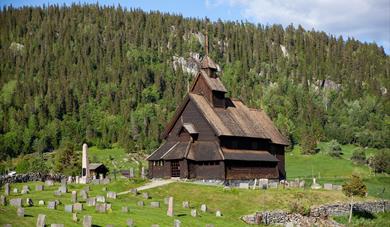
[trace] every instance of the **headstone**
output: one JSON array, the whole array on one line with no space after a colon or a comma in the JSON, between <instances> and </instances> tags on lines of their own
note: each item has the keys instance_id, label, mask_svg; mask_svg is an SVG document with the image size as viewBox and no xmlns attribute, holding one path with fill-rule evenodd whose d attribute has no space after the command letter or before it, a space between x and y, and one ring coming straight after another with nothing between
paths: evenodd
<instances>
[{"instance_id":1,"label":"headstone","mask_svg":"<svg viewBox=\"0 0 390 227\"><path fill-rule=\"evenodd\" d=\"M54 201L56 205L57 206L61 204L61 201L59 200L54 200Z\"/></svg>"},{"instance_id":2,"label":"headstone","mask_svg":"<svg viewBox=\"0 0 390 227\"><path fill-rule=\"evenodd\" d=\"M3 227L12 227L12 224L4 224Z\"/></svg>"},{"instance_id":3,"label":"headstone","mask_svg":"<svg viewBox=\"0 0 390 227\"><path fill-rule=\"evenodd\" d=\"M132 219L127 219L126 223L127 225L127 227L133 227L134 223Z\"/></svg>"},{"instance_id":4,"label":"headstone","mask_svg":"<svg viewBox=\"0 0 390 227\"><path fill-rule=\"evenodd\" d=\"M190 208L189 201L183 201L182 205L184 209L185 208L189 208L189 206Z\"/></svg>"},{"instance_id":5,"label":"headstone","mask_svg":"<svg viewBox=\"0 0 390 227\"><path fill-rule=\"evenodd\" d=\"M22 199L20 198L13 198L15 199L10 199L10 205L14 207L22 207Z\"/></svg>"},{"instance_id":6,"label":"headstone","mask_svg":"<svg viewBox=\"0 0 390 227\"><path fill-rule=\"evenodd\" d=\"M107 210L111 210L112 208L112 204L107 204L107 206L106 204Z\"/></svg>"},{"instance_id":7,"label":"headstone","mask_svg":"<svg viewBox=\"0 0 390 227\"><path fill-rule=\"evenodd\" d=\"M73 211L73 205L71 204L66 205L64 207L64 211L68 213L72 213Z\"/></svg>"},{"instance_id":8,"label":"headstone","mask_svg":"<svg viewBox=\"0 0 390 227\"><path fill-rule=\"evenodd\" d=\"M217 210L216 213L216 217L221 217L222 215L221 211L219 210Z\"/></svg>"},{"instance_id":9,"label":"headstone","mask_svg":"<svg viewBox=\"0 0 390 227\"><path fill-rule=\"evenodd\" d=\"M18 189L16 188L14 188L13 191L14 194L17 194L18 193Z\"/></svg>"},{"instance_id":10,"label":"headstone","mask_svg":"<svg viewBox=\"0 0 390 227\"><path fill-rule=\"evenodd\" d=\"M38 205L45 205L45 204L44 200L39 200Z\"/></svg>"},{"instance_id":11,"label":"headstone","mask_svg":"<svg viewBox=\"0 0 390 227\"><path fill-rule=\"evenodd\" d=\"M67 183L70 184L74 181L73 180L72 176L68 176L68 178Z\"/></svg>"},{"instance_id":12,"label":"headstone","mask_svg":"<svg viewBox=\"0 0 390 227\"><path fill-rule=\"evenodd\" d=\"M80 179L79 176L76 176L75 179L75 183L78 184L80 183Z\"/></svg>"},{"instance_id":13,"label":"headstone","mask_svg":"<svg viewBox=\"0 0 390 227\"><path fill-rule=\"evenodd\" d=\"M332 190L333 186L331 183L324 183L324 189L327 190Z\"/></svg>"},{"instance_id":14,"label":"headstone","mask_svg":"<svg viewBox=\"0 0 390 227\"><path fill-rule=\"evenodd\" d=\"M6 206L7 205L7 201L5 196L3 195L1 195L0 198L0 205L2 206Z\"/></svg>"},{"instance_id":15,"label":"headstone","mask_svg":"<svg viewBox=\"0 0 390 227\"><path fill-rule=\"evenodd\" d=\"M260 189L267 189L268 187L268 179L264 178L260 179L259 180L259 185Z\"/></svg>"},{"instance_id":16,"label":"headstone","mask_svg":"<svg viewBox=\"0 0 390 227\"><path fill-rule=\"evenodd\" d=\"M141 178L144 179L145 179L145 175L146 177L145 173L145 169L143 166L141 169Z\"/></svg>"},{"instance_id":17,"label":"headstone","mask_svg":"<svg viewBox=\"0 0 390 227\"><path fill-rule=\"evenodd\" d=\"M257 179L255 179L254 182L253 188L255 191L257 184Z\"/></svg>"},{"instance_id":18,"label":"headstone","mask_svg":"<svg viewBox=\"0 0 390 227\"><path fill-rule=\"evenodd\" d=\"M64 224L51 224L51 227L64 227Z\"/></svg>"},{"instance_id":19,"label":"headstone","mask_svg":"<svg viewBox=\"0 0 390 227\"><path fill-rule=\"evenodd\" d=\"M4 185L5 194L7 197L10 193L10 185L11 184L7 183Z\"/></svg>"},{"instance_id":20,"label":"headstone","mask_svg":"<svg viewBox=\"0 0 390 227\"><path fill-rule=\"evenodd\" d=\"M138 201L137 204L139 206L144 206L144 202L142 201Z\"/></svg>"},{"instance_id":21,"label":"headstone","mask_svg":"<svg viewBox=\"0 0 390 227\"><path fill-rule=\"evenodd\" d=\"M57 203L56 201L48 201L48 203L47 208L50 209L56 209Z\"/></svg>"},{"instance_id":22,"label":"headstone","mask_svg":"<svg viewBox=\"0 0 390 227\"><path fill-rule=\"evenodd\" d=\"M146 192L142 194L144 199L149 199L149 194Z\"/></svg>"},{"instance_id":23,"label":"headstone","mask_svg":"<svg viewBox=\"0 0 390 227\"><path fill-rule=\"evenodd\" d=\"M86 200L87 206L95 206L96 204L96 198L94 197L90 198L89 198Z\"/></svg>"},{"instance_id":24,"label":"headstone","mask_svg":"<svg viewBox=\"0 0 390 227\"><path fill-rule=\"evenodd\" d=\"M67 193L67 186L68 185L64 184L60 186L58 190L59 191L62 193Z\"/></svg>"},{"instance_id":25,"label":"headstone","mask_svg":"<svg viewBox=\"0 0 390 227\"><path fill-rule=\"evenodd\" d=\"M201 211L203 212L207 212L207 208L206 204L202 204L201 207Z\"/></svg>"},{"instance_id":26,"label":"headstone","mask_svg":"<svg viewBox=\"0 0 390 227\"><path fill-rule=\"evenodd\" d=\"M76 203L77 201L77 191L72 191L71 200L72 203Z\"/></svg>"},{"instance_id":27,"label":"headstone","mask_svg":"<svg viewBox=\"0 0 390 227\"><path fill-rule=\"evenodd\" d=\"M91 182L93 185L97 185L100 184L100 180L98 179L92 179Z\"/></svg>"},{"instance_id":28,"label":"headstone","mask_svg":"<svg viewBox=\"0 0 390 227\"><path fill-rule=\"evenodd\" d=\"M57 190L55 192L54 190L54 195L57 196L61 196L62 195L61 191Z\"/></svg>"},{"instance_id":29,"label":"headstone","mask_svg":"<svg viewBox=\"0 0 390 227\"><path fill-rule=\"evenodd\" d=\"M46 186L53 186L54 185L54 181L52 180L46 180L45 183Z\"/></svg>"},{"instance_id":30,"label":"headstone","mask_svg":"<svg viewBox=\"0 0 390 227\"><path fill-rule=\"evenodd\" d=\"M214 227L214 225L212 224L206 224L206 227Z\"/></svg>"},{"instance_id":31,"label":"headstone","mask_svg":"<svg viewBox=\"0 0 390 227\"><path fill-rule=\"evenodd\" d=\"M46 221L46 215L42 214L39 214L37 220L36 227L45 227Z\"/></svg>"},{"instance_id":32,"label":"headstone","mask_svg":"<svg viewBox=\"0 0 390 227\"><path fill-rule=\"evenodd\" d=\"M272 182L270 183L269 184L269 188L274 189L278 188L278 183L276 182Z\"/></svg>"},{"instance_id":33,"label":"headstone","mask_svg":"<svg viewBox=\"0 0 390 227\"><path fill-rule=\"evenodd\" d=\"M35 190L38 191L43 191L44 189L44 185L36 185Z\"/></svg>"},{"instance_id":34,"label":"headstone","mask_svg":"<svg viewBox=\"0 0 390 227\"><path fill-rule=\"evenodd\" d=\"M138 193L137 189L135 188L134 188L130 190L133 195L137 195Z\"/></svg>"},{"instance_id":35,"label":"headstone","mask_svg":"<svg viewBox=\"0 0 390 227\"><path fill-rule=\"evenodd\" d=\"M88 185L84 187L84 189L87 193L88 192L91 190L89 185Z\"/></svg>"},{"instance_id":36,"label":"headstone","mask_svg":"<svg viewBox=\"0 0 390 227\"><path fill-rule=\"evenodd\" d=\"M29 206L33 206L34 205L32 199L30 198L26 198L26 205Z\"/></svg>"},{"instance_id":37,"label":"headstone","mask_svg":"<svg viewBox=\"0 0 390 227\"><path fill-rule=\"evenodd\" d=\"M83 222L83 227L92 227L92 216L86 215L85 217L84 215Z\"/></svg>"},{"instance_id":38,"label":"headstone","mask_svg":"<svg viewBox=\"0 0 390 227\"><path fill-rule=\"evenodd\" d=\"M24 185L21 191L21 194L28 194L30 191L30 189L28 185Z\"/></svg>"},{"instance_id":39,"label":"headstone","mask_svg":"<svg viewBox=\"0 0 390 227\"><path fill-rule=\"evenodd\" d=\"M61 181L61 185L67 185L67 181L66 178L62 178Z\"/></svg>"},{"instance_id":40,"label":"headstone","mask_svg":"<svg viewBox=\"0 0 390 227\"><path fill-rule=\"evenodd\" d=\"M118 198L117 197L117 193L115 192L110 191L108 192L107 193L107 198L114 199Z\"/></svg>"},{"instance_id":41,"label":"headstone","mask_svg":"<svg viewBox=\"0 0 390 227\"><path fill-rule=\"evenodd\" d=\"M174 213L173 202L173 197L169 197L169 201L168 205L167 216L173 217Z\"/></svg>"},{"instance_id":42,"label":"headstone","mask_svg":"<svg viewBox=\"0 0 390 227\"><path fill-rule=\"evenodd\" d=\"M167 205L168 205L169 201L169 197L165 197L164 200L164 204Z\"/></svg>"},{"instance_id":43,"label":"headstone","mask_svg":"<svg viewBox=\"0 0 390 227\"><path fill-rule=\"evenodd\" d=\"M134 169L132 168L130 168L129 173L129 178L134 178Z\"/></svg>"},{"instance_id":44,"label":"headstone","mask_svg":"<svg viewBox=\"0 0 390 227\"><path fill-rule=\"evenodd\" d=\"M128 213L128 206L123 206L125 207L121 207L123 208L121 209L123 213Z\"/></svg>"},{"instance_id":45,"label":"headstone","mask_svg":"<svg viewBox=\"0 0 390 227\"><path fill-rule=\"evenodd\" d=\"M95 208L97 212L102 213L106 213L107 209L107 204L105 203L101 203L103 204L96 204Z\"/></svg>"},{"instance_id":46,"label":"headstone","mask_svg":"<svg viewBox=\"0 0 390 227\"><path fill-rule=\"evenodd\" d=\"M85 201L88 199L88 193L84 190L80 190L80 192L79 192L82 199Z\"/></svg>"},{"instance_id":47,"label":"headstone","mask_svg":"<svg viewBox=\"0 0 390 227\"><path fill-rule=\"evenodd\" d=\"M239 183L239 188L242 189L249 189L249 183Z\"/></svg>"},{"instance_id":48,"label":"headstone","mask_svg":"<svg viewBox=\"0 0 390 227\"><path fill-rule=\"evenodd\" d=\"M321 189L322 188L321 185L320 185L316 182L316 178L313 178L313 183L312 181L311 189Z\"/></svg>"},{"instance_id":49,"label":"headstone","mask_svg":"<svg viewBox=\"0 0 390 227\"><path fill-rule=\"evenodd\" d=\"M20 217L24 217L24 208L20 207L18 208L17 209L17 216Z\"/></svg>"},{"instance_id":50,"label":"headstone","mask_svg":"<svg viewBox=\"0 0 390 227\"><path fill-rule=\"evenodd\" d=\"M160 206L160 202L151 202L150 205L152 208L159 208Z\"/></svg>"},{"instance_id":51,"label":"headstone","mask_svg":"<svg viewBox=\"0 0 390 227\"><path fill-rule=\"evenodd\" d=\"M174 221L174 227L181 227L181 221L176 219Z\"/></svg>"},{"instance_id":52,"label":"headstone","mask_svg":"<svg viewBox=\"0 0 390 227\"><path fill-rule=\"evenodd\" d=\"M197 210L196 209L192 209L191 211L191 215L192 217L196 217L197 215Z\"/></svg>"},{"instance_id":53,"label":"headstone","mask_svg":"<svg viewBox=\"0 0 390 227\"><path fill-rule=\"evenodd\" d=\"M306 181L302 180L300 181L299 182L299 188L304 188L305 186L305 182Z\"/></svg>"},{"instance_id":54,"label":"headstone","mask_svg":"<svg viewBox=\"0 0 390 227\"><path fill-rule=\"evenodd\" d=\"M74 222L78 222L78 218L77 213L73 213L72 216L72 221Z\"/></svg>"},{"instance_id":55,"label":"headstone","mask_svg":"<svg viewBox=\"0 0 390 227\"><path fill-rule=\"evenodd\" d=\"M340 185L332 185L332 189L334 190L341 191L342 190L342 186Z\"/></svg>"},{"instance_id":56,"label":"headstone","mask_svg":"<svg viewBox=\"0 0 390 227\"><path fill-rule=\"evenodd\" d=\"M100 195L96 196L96 201L99 202L105 203L106 202L106 198L103 196Z\"/></svg>"},{"instance_id":57,"label":"headstone","mask_svg":"<svg viewBox=\"0 0 390 227\"><path fill-rule=\"evenodd\" d=\"M82 211L83 209L83 204L81 203L75 203L73 206L74 211Z\"/></svg>"}]
</instances>

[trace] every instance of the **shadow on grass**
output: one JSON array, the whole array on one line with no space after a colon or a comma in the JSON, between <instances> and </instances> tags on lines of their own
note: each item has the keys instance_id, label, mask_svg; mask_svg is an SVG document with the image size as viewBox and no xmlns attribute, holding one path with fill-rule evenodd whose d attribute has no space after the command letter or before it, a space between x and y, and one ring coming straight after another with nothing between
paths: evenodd
<instances>
[{"instance_id":1,"label":"shadow on grass","mask_svg":"<svg viewBox=\"0 0 390 227\"><path fill-rule=\"evenodd\" d=\"M360 218L369 219L371 220L376 218L375 215L367 211L363 211L359 210L358 211L354 211L353 214L354 217Z\"/></svg>"}]
</instances>

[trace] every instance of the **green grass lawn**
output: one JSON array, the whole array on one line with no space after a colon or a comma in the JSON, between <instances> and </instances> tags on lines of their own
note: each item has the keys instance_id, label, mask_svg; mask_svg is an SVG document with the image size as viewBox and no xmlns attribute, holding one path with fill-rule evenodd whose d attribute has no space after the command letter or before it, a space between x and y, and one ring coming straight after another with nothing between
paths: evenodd
<instances>
[{"instance_id":1,"label":"green grass lawn","mask_svg":"<svg viewBox=\"0 0 390 227\"><path fill-rule=\"evenodd\" d=\"M226 191L221 187L200 185L189 183L173 183L165 186L148 190L152 199L145 199L140 195L136 196L131 194L120 196L115 200L107 200L112 204L113 210L107 214L101 214L96 212L94 207L87 207L78 215L80 219L87 214L93 216L93 224L97 226L105 226L110 223L119 226L124 226L128 218L133 219L137 226L149 226L157 223L161 226L172 226L175 218L181 220L183 226L204 226L208 223L212 223L216 226L245 226L240 217L260 210L281 209L289 210L291 202L295 201L306 207L316 204L348 200L341 192L333 191L294 189L247 190L235 189ZM16 209L9 206L0 208L0 224L11 223L15 226L33 226L39 213L47 215L47 224L60 223L70 226L76 226L81 224L72 222L72 214L64 212L64 204L70 204L71 193L57 197L52 193L59 188L59 184L52 187L46 187L44 192L35 192L36 181L28 184L32 190L29 195L10 195L8 199L17 197L24 198L33 198L34 206L25 208L26 218L16 218ZM142 185L143 181L118 180L106 186L108 190L119 192ZM42 199L46 201L58 199L63 203L56 210L50 210L43 206L38 206L38 201ZM167 205L164 204L164 197L174 196L175 217L166 216ZM103 185L90 185L91 189L89 196L106 195L102 190ZM198 210L199 216L195 218L190 215L190 209L181 208L184 200L190 201L190 206ZM205 213L200 213L200 206L203 202L208 205L209 211ZM150 208L150 201L160 201L161 208ZM85 186L70 184L69 191L81 189ZM121 206L129 206L130 213L121 213ZM141 200L145 201L146 207L140 207L135 204ZM221 210L223 217L214 217L217 209ZM24 184L12 184L11 188L16 187L20 190Z\"/></svg>"},{"instance_id":2,"label":"green grass lawn","mask_svg":"<svg viewBox=\"0 0 390 227\"><path fill-rule=\"evenodd\" d=\"M375 227L385 227L390 225L390 213L388 212L386 213L381 213L369 215L365 214L361 214L357 213L353 214L351 223L349 225L350 226ZM344 224L348 226L348 220L349 216L343 216L339 217L334 217L333 219L338 222Z\"/></svg>"}]
</instances>

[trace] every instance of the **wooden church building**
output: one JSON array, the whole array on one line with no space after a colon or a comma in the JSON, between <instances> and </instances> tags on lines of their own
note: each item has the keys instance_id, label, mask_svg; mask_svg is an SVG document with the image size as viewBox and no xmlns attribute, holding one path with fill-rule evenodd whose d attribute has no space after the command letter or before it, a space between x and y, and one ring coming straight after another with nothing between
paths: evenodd
<instances>
[{"instance_id":1,"label":"wooden church building","mask_svg":"<svg viewBox=\"0 0 390 227\"><path fill-rule=\"evenodd\" d=\"M242 101L224 97L227 91L217 74L217 65L206 55L201 63L201 69L197 75L188 93L177 110L173 118L167 126L163 135L164 143L147 158L149 165L149 178L168 178L175 177L197 179L242 180L265 178L279 180L286 178L285 165L285 147L289 144L287 139L280 133L271 120L263 110L248 108Z\"/></svg>"}]
</instances>

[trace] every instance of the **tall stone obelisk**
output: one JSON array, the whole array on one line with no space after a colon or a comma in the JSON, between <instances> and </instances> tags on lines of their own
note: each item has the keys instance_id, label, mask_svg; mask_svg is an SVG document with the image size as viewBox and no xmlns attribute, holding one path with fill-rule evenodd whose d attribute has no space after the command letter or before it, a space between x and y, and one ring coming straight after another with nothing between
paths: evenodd
<instances>
[{"instance_id":1,"label":"tall stone obelisk","mask_svg":"<svg viewBox=\"0 0 390 227\"><path fill-rule=\"evenodd\" d=\"M88 183L88 182L90 175L89 167L88 152L88 146L85 142L83 145L82 156L82 179L81 183L85 183L84 184Z\"/></svg>"}]
</instances>

